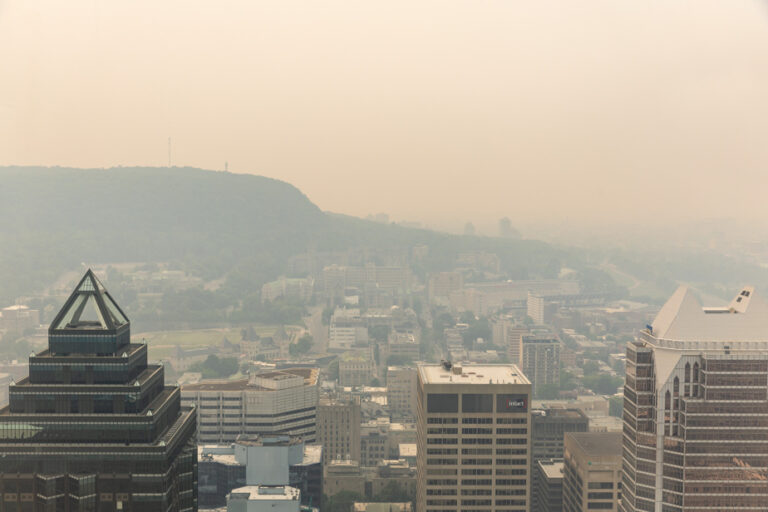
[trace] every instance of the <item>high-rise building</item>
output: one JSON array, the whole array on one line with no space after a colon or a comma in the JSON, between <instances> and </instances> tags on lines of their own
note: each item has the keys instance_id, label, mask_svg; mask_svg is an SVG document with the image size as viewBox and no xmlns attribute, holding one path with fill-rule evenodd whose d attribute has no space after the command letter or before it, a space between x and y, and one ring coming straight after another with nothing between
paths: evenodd
<instances>
[{"instance_id":1,"label":"high-rise building","mask_svg":"<svg viewBox=\"0 0 768 512\"><path fill-rule=\"evenodd\" d=\"M361 423L361 410L359 402L355 400L342 401L338 400L322 399L319 404L317 412L317 440L323 447L323 462L327 463L333 460L352 460L360 463Z\"/></svg>"},{"instance_id":2,"label":"high-rise building","mask_svg":"<svg viewBox=\"0 0 768 512\"><path fill-rule=\"evenodd\" d=\"M531 384L515 365L453 365L447 363L420 365L418 369L418 402L417 443L418 449L417 510L424 512L481 510L494 511L528 511L530 506L530 411Z\"/></svg>"},{"instance_id":3,"label":"high-rise building","mask_svg":"<svg viewBox=\"0 0 768 512\"><path fill-rule=\"evenodd\" d=\"M538 479L540 473L535 470L539 460L559 460L563 458L564 450L564 437L566 432L589 432L589 419L580 409L550 408L548 409L533 409L531 415L531 429L532 447L531 464L532 488L536 488L542 484ZM534 511L536 506L534 502Z\"/></svg>"},{"instance_id":4,"label":"high-rise building","mask_svg":"<svg viewBox=\"0 0 768 512\"><path fill-rule=\"evenodd\" d=\"M535 483L532 489L532 506L531 510L534 512L562 512L563 508L563 492L564 464L563 459L545 459L538 460L534 467L534 477Z\"/></svg>"},{"instance_id":5,"label":"high-rise building","mask_svg":"<svg viewBox=\"0 0 768 512\"><path fill-rule=\"evenodd\" d=\"M10 386L10 404L0 412L0 511L197 511L197 450L195 444L195 408L182 406L178 387L164 387L163 366L147 364L147 345L130 342L130 321L93 273L88 270L49 327L49 349L30 357L29 376Z\"/></svg>"},{"instance_id":6,"label":"high-rise building","mask_svg":"<svg viewBox=\"0 0 768 512\"><path fill-rule=\"evenodd\" d=\"M560 360L559 356L560 346L559 340L555 336L543 335L524 335L522 339L523 359L522 370L532 384L534 397L536 396L544 386L559 386L560 366Z\"/></svg>"},{"instance_id":7,"label":"high-rise building","mask_svg":"<svg viewBox=\"0 0 768 512\"><path fill-rule=\"evenodd\" d=\"M750 287L743 288L728 306L704 308L688 288L682 286L672 295L651 324L641 331L636 341L627 344L626 375L623 418L625 439L622 510L626 512L643 511L671 512L717 510L741 511L765 509L768 498L768 430L768 303Z\"/></svg>"},{"instance_id":8,"label":"high-rise building","mask_svg":"<svg viewBox=\"0 0 768 512\"><path fill-rule=\"evenodd\" d=\"M389 366L387 373L387 403L392 418L414 420L416 416L416 405L417 373L415 368L405 367Z\"/></svg>"},{"instance_id":9,"label":"high-rise building","mask_svg":"<svg viewBox=\"0 0 768 512\"><path fill-rule=\"evenodd\" d=\"M565 448L563 482L563 512L586 512L596 510L616 512L621 495L622 449L622 432L578 433L574 432L565 434Z\"/></svg>"},{"instance_id":10,"label":"high-rise building","mask_svg":"<svg viewBox=\"0 0 768 512\"><path fill-rule=\"evenodd\" d=\"M316 436L315 421L318 398L318 370L314 368L289 368L251 375L248 379L232 380L210 380L182 386L182 403L189 406L196 405L198 413L198 443L232 443L241 435L253 436L259 434L283 434L302 437L305 442L313 442Z\"/></svg>"}]
</instances>

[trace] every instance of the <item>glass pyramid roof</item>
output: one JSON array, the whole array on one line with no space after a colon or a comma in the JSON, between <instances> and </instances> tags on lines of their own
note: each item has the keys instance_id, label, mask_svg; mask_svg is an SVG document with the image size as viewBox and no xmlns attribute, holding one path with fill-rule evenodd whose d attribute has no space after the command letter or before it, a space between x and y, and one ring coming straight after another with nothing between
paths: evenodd
<instances>
[{"instance_id":1,"label":"glass pyramid roof","mask_svg":"<svg viewBox=\"0 0 768 512\"><path fill-rule=\"evenodd\" d=\"M113 331L118 328L129 323L128 319L92 271L89 269L85 274L51 324L50 330L64 330Z\"/></svg>"}]
</instances>

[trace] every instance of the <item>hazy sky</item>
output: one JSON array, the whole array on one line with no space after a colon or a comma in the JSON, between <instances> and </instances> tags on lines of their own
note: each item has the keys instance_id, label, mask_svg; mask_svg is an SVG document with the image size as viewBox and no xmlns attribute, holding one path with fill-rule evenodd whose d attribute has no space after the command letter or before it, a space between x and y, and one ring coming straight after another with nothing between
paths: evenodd
<instances>
[{"instance_id":1,"label":"hazy sky","mask_svg":"<svg viewBox=\"0 0 768 512\"><path fill-rule=\"evenodd\" d=\"M83 166L166 165L168 136L173 139L173 164L218 169L261 174L293 182L323 209L358 215L387 211L394 219L476 221L510 216L515 224L596 221L653 221L669 215L680 221L700 217L768 218L768 3L752 0L217 0L0 0L0 164Z\"/></svg>"}]
</instances>

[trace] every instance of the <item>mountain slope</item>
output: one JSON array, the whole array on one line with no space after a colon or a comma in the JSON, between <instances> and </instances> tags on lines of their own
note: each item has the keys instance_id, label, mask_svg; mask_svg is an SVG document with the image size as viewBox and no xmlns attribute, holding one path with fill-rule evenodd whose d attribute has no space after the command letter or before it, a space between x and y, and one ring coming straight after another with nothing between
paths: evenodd
<instances>
[{"instance_id":1,"label":"mountain slope","mask_svg":"<svg viewBox=\"0 0 768 512\"><path fill-rule=\"evenodd\" d=\"M0 300L6 301L20 295L33 293L50 284L59 273L85 263L140 261L174 261L209 279L233 273L248 276L248 286L254 286L285 271L288 257L308 251L343 251L356 248L402 255L407 259L414 244L428 244L430 248L425 270L450 269L458 251L485 250L498 253L504 270L511 277L531 277L557 274L561 262L572 257L543 243L532 241L456 236L393 225L383 225L350 217L324 213L296 188L284 182L263 177L186 168L140 168L84 169L25 167L1 167L0 176Z\"/></svg>"}]
</instances>

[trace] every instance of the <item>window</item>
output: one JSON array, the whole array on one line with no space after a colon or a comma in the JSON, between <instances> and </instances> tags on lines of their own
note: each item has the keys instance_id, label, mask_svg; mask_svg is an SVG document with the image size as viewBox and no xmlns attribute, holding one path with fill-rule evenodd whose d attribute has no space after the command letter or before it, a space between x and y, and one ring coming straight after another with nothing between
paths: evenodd
<instances>
[{"instance_id":1,"label":"window","mask_svg":"<svg viewBox=\"0 0 768 512\"><path fill-rule=\"evenodd\" d=\"M467 413L493 413L493 395L489 394L462 394L462 412Z\"/></svg>"},{"instance_id":2,"label":"window","mask_svg":"<svg viewBox=\"0 0 768 512\"><path fill-rule=\"evenodd\" d=\"M427 412L432 413L454 413L458 412L458 394L440 394L430 393L427 397Z\"/></svg>"}]
</instances>

